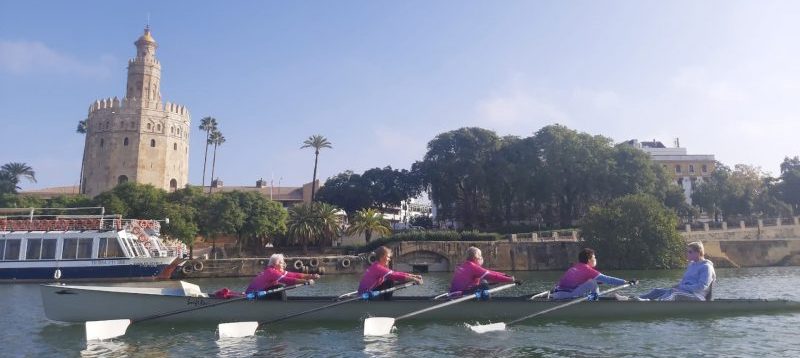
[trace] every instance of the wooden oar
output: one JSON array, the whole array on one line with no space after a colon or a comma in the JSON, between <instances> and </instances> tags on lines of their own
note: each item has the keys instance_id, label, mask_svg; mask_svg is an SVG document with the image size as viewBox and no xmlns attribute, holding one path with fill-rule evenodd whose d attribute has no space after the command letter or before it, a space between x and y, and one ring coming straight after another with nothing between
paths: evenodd
<instances>
[{"instance_id":1,"label":"wooden oar","mask_svg":"<svg viewBox=\"0 0 800 358\"><path fill-rule=\"evenodd\" d=\"M482 325L467 325L473 332L482 333L493 331L502 331L508 326L514 324L563 308L577 304L589 299L592 296L588 296L575 299L565 303L516 319L507 323L502 323L504 322ZM630 282L599 293L598 296L602 296L607 294L631 286Z\"/></svg>"},{"instance_id":2,"label":"wooden oar","mask_svg":"<svg viewBox=\"0 0 800 358\"><path fill-rule=\"evenodd\" d=\"M157 314L134 320L128 319L105 320L99 321L87 321L85 325L87 341L108 339L124 335L129 325L135 323L156 319L179 314L213 307L240 301L244 300L260 298L270 294L292 289L309 284L307 283L299 284L278 288L267 291L260 291L249 294L243 297L230 299L208 305L178 310Z\"/></svg>"},{"instance_id":3,"label":"wooden oar","mask_svg":"<svg viewBox=\"0 0 800 358\"><path fill-rule=\"evenodd\" d=\"M366 318L364 322L364 336L380 336L390 334L395 322L399 320L407 318L427 312L469 300L482 297L483 291L479 291L474 294L467 295L463 297L439 304L403 315L396 318L386 317L374 317ZM503 290L517 285L515 283L508 284L484 291L487 293L491 293Z\"/></svg>"},{"instance_id":4,"label":"wooden oar","mask_svg":"<svg viewBox=\"0 0 800 358\"><path fill-rule=\"evenodd\" d=\"M550 294L550 290L548 290L532 296L527 300L534 300L541 297L547 296Z\"/></svg>"},{"instance_id":5,"label":"wooden oar","mask_svg":"<svg viewBox=\"0 0 800 358\"><path fill-rule=\"evenodd\" d=\"M358 300L373 298L391 292L412 286L418 284L412 281L405 284L380 291L375 291L351 298L303 311L290 314L271 320L263 322L250 321L240 322L222 323L218 325L218 332L219 338L234 338L250 336L254 335L256 331L260 326L286 320L295 317L315 312L340 305Z\"/></svg>"}]
</instances>

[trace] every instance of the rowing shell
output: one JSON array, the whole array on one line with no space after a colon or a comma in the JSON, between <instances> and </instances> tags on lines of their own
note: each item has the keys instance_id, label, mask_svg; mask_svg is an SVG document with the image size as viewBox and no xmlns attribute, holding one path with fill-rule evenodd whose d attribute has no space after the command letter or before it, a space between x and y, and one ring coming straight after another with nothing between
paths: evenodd
<instances>
[{"instance_id":1,"label":"rowing shell","mask_svg":"<svg viewBox=\"0 0 800 358\"><path fill-rule=\"evenodd\" d=\"M139 319L157 314L213 304L224 300L205 297L198 291L192 292L170 289L130 287L54 285L40 285L45 313L48 319L63 322L78 322L119 319ZM734 299L720 299L708 302L683 301L675 302L599 301L581 303L549 314L545 320L585 320L590 319L621 320L728 315L768 314L800 312L800 302L782 300ZM181 323L198 322L215 323L241 321L268 321L292 313L310 309L333 302L334 297L291 297L285 301L242 301L165 317L156 321ZM495 297L488 301L470 301L410 318L409 321L468 321L495 322L512 319L522 315L556 306L564 301L531 301L524 297ZM366 317L395 315L399 312L410 312L428 307L442 301L434 301L427 297L395 297L391 300L358 301L293 318L297 322L345 322L358 323Z\"/></svg>"}]
</instances>

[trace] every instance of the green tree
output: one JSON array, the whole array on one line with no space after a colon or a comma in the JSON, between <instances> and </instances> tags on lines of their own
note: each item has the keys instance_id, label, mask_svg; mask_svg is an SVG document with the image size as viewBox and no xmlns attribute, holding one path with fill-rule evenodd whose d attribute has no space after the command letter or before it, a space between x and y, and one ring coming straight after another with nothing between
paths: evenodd
<instances>
[{"instance_id":1,"label":"green tree","mask_svg":"<svg viewBox=\"0 0 800 358\"><path fill-rule=\"evenodd\" d=\"M200 210L199 219L199 228L200 232L203 236L212 240L212 254L216 259L216 240L219 235L235 235L240 230L244 223L246 218L246 214L239 206L237 200L231 195L227 193L214 193L205 201L203 206Z\"/></svg>"},{"instance_id":2,"label":"green tree","mask_svg":"<svg viewBox=\"0 0 800 358\"><path fill-rule=\"evenodd\" d=\"M795 213L800 212L800 158L796 156L792 158L786 157L780 166L781 170L780 181L776 186L776 195L784 202L790 205Z\"/></svg>"},{"instance_id":3,"label":"green tree","mask_svg":"<svg viewBox=\"0 0 800 358\"><path fill-rule=\"evenodd\" d=\"M178 203L169 202L165 205L164 210L165 217L169 219L169 223L161 227L161 231L166 237L171 238L178 239L189 247L189 257L193 259L193 250L197 235L199 231L198 225L196 220L197 216L197 211L194 207Z\"/></svg>"},{"instance_id":4,"label":"green tree","mask_svg":"<svg viewBox=\"0 0 800 358\"><path fill-rule=\"evenodd\" d=\"M319 201L331 204L343 209L350 218L357 211L372 206L374 201L369 183L358 174L356 174L351 171L346 171L327 179L324 186L322 186L316 196Z\"/></svg>"},{"instance_id":5,"label":"green tree","mask_svg":"<svg viewBox=\"0 0 800 358\"><path fill-rule=\"evenodd\" d=\"M316 203L316 209L320 219L320 233L321 239L317 242L321 250L325 246L331 246L334 238L338 236L339 234L341 223L339 214L339 210L336 206L326 203Z\"/></svg>"},{"instance_id":6,"label":"green tree","mask_svg":"<svg viewBox=\"0 0 800 358\"><path fill-rule=\"evenodd\" d=\"M439 134L428 143L428 150L422 162L418 163L415 168L422 173L424 183L430 190L433 202L441 218L458 220L465 228L475 228L486 225L486 200L488 193L487 189L492 178L492 174L487 172L486 164L500 146L500 138L492 131L474 127L460 129Z\"/></svg>"},{"instance_id":7,"label":"green tree","mask_svg":"<svg viewBox=\"0 0 800 358\"><path fill-rule=\"evenodd\" d=\"M387 235L391 234L391 229L389 223L380 213L373 209L367 209L357 211L346 232L351 235L357 235L364 234L367 243L370 242L373 234L383 235Z\"/></svg>"},{"instance_id":8,"label":"green tree","mask_svg":"<svg viewBox=\"0 0 800 358\"><path fill-rule=\"evenodd\" d=\"M206 137L204 159L202 180L201 187L204 187L205 183L205 179L207 160L208 148L210 144L213 144L211 140L211 133L216 132L217 130L217 120L212 117L208 116L201 119L201 123L199 127L200 130L206 132ZM213 181L213 175L212 178Z\"/></svg>"},{"instance_id":9,"label":"green tree","mask_svg":"<svg viewBox=\"0 0 800 358\"><path fill-rule=\"evenodd\" d=\"M308 253L307 249L309 244L313 244L315 239L321 234L322 228L321 218L316 209L315 203L302 203L294 206L288 209L287 229L287 233L294 242L301 245L304 253Z\"/></svg>"},{"instance_id":10,"label":"green tree","mask_svg":"<svg viewBox=\"0 0 800 358\"><path fill-rule=\"evenodd\" d=\"M268 200L259 193L253 192L244 192L234 191L235 192L225 194L230 196L238 202L238 206L244 214L244 220L241 226L237 227L236 232L239 255L243 255L243 247L248 246L256 252L263 251L263 239L286 232L286 226L287 212L279 203Z\"/></svg>"},{"instance_id":11,"label":"green tree","mask_svg":"<svg viewBox=\"0 0 800 358\"><path fill-rule=\"evenodd\" d=\"M586 244L598 251L603 267L617 269L661 269L676 268L683 265L684 242L677 230L677 217L674 212L665 206L655 197L644 194L632 194L614 200L605 206L593 206L581 223L582 237Z\"/></svg>"},{"instance_id":12,"label":"green tree","mask_svg":"<svg viewBox=\"0 0 800 358\"><path fill-rule=\"evenodd\" d=\"M312 180L312 188L311 199L312 203L315 199L316 181L319 154L321 149L326 148L332 148L332 143L327 140L324 136L318 135L313 135L304 141L300 149L309 148L313 148L315 152L315 157L313 173Z\"/></svg>"},{"instance_id":13,"label":"green tree","mask_svg":"<svg viewBox=\"0 0 800 358\"><path fill-rule=\"evenodd\" d=\"M226 138L222 134L222 133L216 130L212 132L209 139L213 145L213 155L212 164L211 181L215 180L215 168L217 148L226 142ZM211 193L211 185L209 188L209 193Z\"/></svg>"},{"instance_id":14,"label":"green tree","mask_svg":"<svg viewBox=\"0 0 800 358\"><path fill-rule=\"evenodd\" d=\"M113 213L132 218L161 220L165 218L164 206L167 202L167 192L151 185L127 182L119 185L109 191L99 194L94 200L97 206L102 206L106 208L107 212Z\"/></svg>"},{"instance_id":15,"label":"green tree","mask_svg":"<svg viewBox=\"0 0 800 358\"><path fill-rule=\"evenodd\" d=\"M33 184L37 182L33 168L25 163L17 162L10 162L0 167L0 173L4 173L0 177L0 181L5 182L1 184L7 191L8 187L14 187L10 192L14 193L20 188L19 183L22 179L26 179Z\"/></svg>"}]
</instances>

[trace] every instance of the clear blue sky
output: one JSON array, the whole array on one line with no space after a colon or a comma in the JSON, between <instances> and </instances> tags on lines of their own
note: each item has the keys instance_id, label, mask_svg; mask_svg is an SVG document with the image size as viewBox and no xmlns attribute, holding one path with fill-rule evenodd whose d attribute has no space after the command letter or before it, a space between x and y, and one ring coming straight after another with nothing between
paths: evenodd
<instances>
[{"instance_id":1,"label":"clear blue sky","mask_svg":"<svg viewBox=\"0 0 800 358\"><path fill-rule=\"evenodd\" d=\"M328 137L335 147L320 154L320 177L324 179L346 169L358 171L379 166L406 168L424 155L426 143L438 133L464 126L483 126L502 134L528 135L544 125L559 123L620 141L633 138L671 143L676 136L692 154L715 154L724 164L751 163L775 174L783 156L800 154L800 40L800 2L739 1L480 1L328 1L212 2L190 1L0 1L0 162L21 161L35 167L39 184L22 183L25 189L77 184L83 139L73 131L94 99L124 95L127 59L134 55L133 41L140 35L148 14L162 65L162 97L189 106L195 128L202 116L215 116L228 142L219 149L217 172L227 185L253 185L259 177L281 179L281 185L297 185L310 180L314 153L298 149L305 138L318 133ZM195 129L191 139L190 182L200 183L204 135Z\"/></svg>"}]
</instances>

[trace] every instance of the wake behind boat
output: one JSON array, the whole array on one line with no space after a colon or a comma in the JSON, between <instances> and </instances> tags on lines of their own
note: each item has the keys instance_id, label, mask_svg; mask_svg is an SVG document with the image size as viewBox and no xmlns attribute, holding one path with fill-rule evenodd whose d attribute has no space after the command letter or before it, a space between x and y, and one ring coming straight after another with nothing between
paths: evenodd
<instances>
[{"instance_id":1,"label":"wake behind boat","mask_svg":"<svg viewBox=\"0 0 800 358\"><path fill-rule=\"evenodd\" d=\"M104 208L91 208L101 210L100 215L39 215L31 208L29 215L18 215L0 216L0 282L10 282L31 281L35 282L50 281L168 279L182 254L182 247L168 247L160 237L160 223L155 220L124 219L115 215L104 215ZM0 209L2 213L18 209ZM78 210L87 208L65 209L61 208L56 210Z\"/></svg>"},{"instance_id":2,"label":"wake behind boat","mask_svg":"<svg viewBox=\"0 0 800 358\"><path fill-rule=\"evenodd\" d=\"M45 313L49 320L80 323L91 321L122 319L136 320L156 315L212 305L225 301L202 293L198 286L182 282L180 287L168 288L152 288L113 286L42 285L41 290ZM583 321L589 319L616 320L629 320L683 317L690 318L731 315L776 314L800 311L800 302L783 300L739 299L719 299L707 302L697 301L650 302L604 300L580 303L548 314L545 319L552 321L568 320ZM334 302L335 297L290 297L285 300L244 300L202 309L198 309L157 319L158 322L189 323L203 322L212 323L243 321L270 321L292 313L313 309ZM469 301L410 318L409 321L494 322L512 319L531 312L548 309L563 303L563 301L531 300L527 297L495 297L487 301ZM366 317L387 316L423 309L442 302L428 297L412 297L396 296L391 300L357 301L295 317L291 321L321 324L326 323L359 323Z\"/></svg>"}]
</instances>

